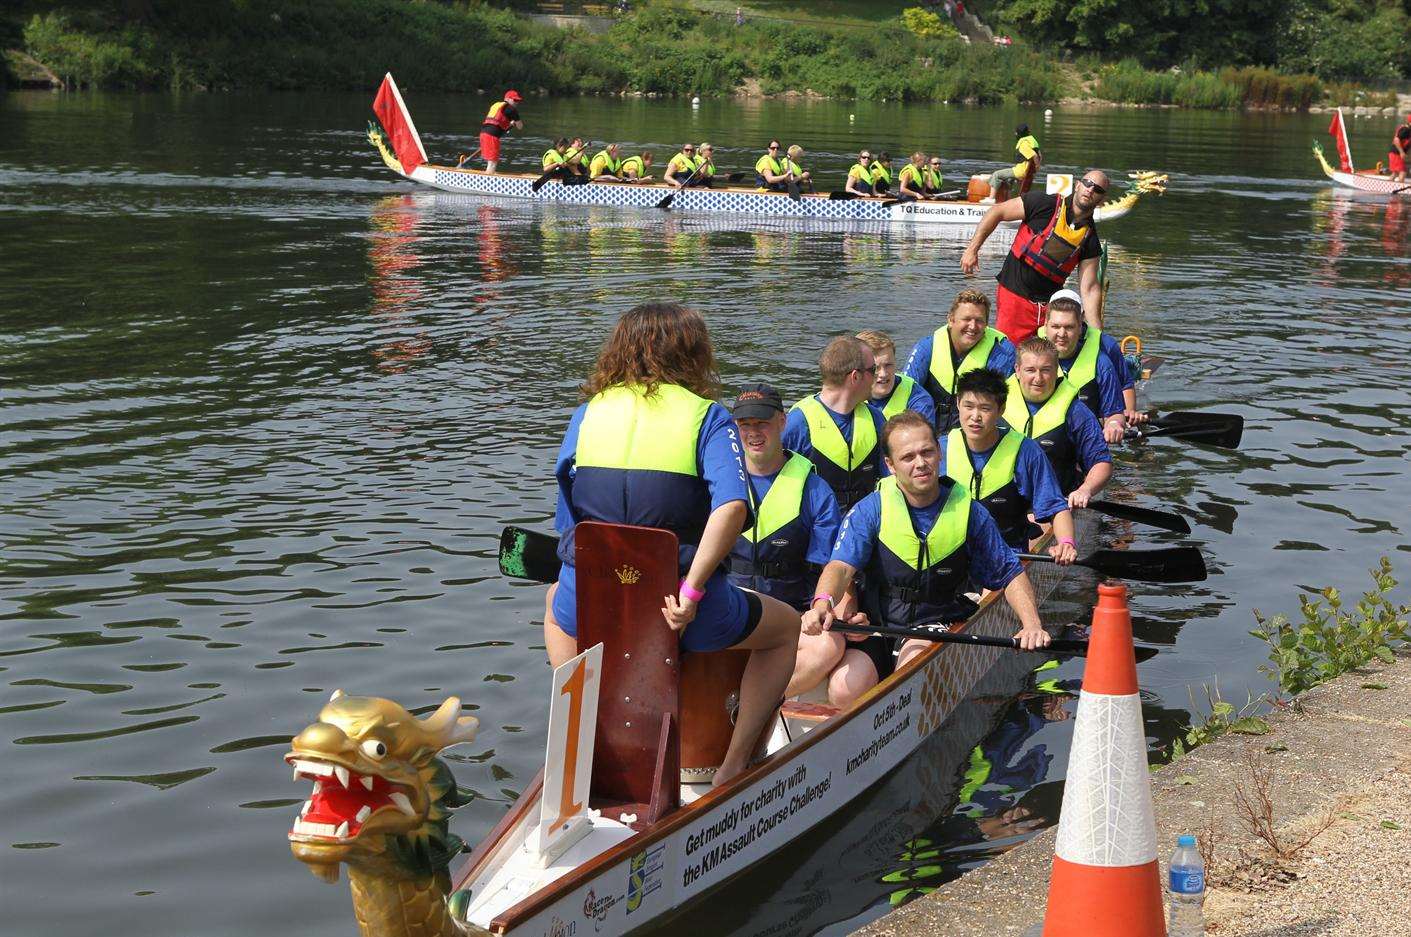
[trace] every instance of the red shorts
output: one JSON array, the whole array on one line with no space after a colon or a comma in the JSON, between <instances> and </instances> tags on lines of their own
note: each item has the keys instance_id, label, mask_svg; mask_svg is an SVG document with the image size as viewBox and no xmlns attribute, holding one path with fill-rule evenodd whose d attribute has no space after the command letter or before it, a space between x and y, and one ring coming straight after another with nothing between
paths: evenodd
<instances>
[{"instance_id":1,"label":"red shorts","mask_svg":"<svg viewBox=\"0 0 1411 937\"><path fill-rule=\"evenodd\" d=\"M1034 302L1024 298L1000 285L997 289L996 302L996 320L995 327L1006 335L1016 346L1023 341L1035 335L1042 324L1046 304Z\"/></svg>"},{"instance_id":2,"label":"red shorts","mask_svg":"<svg viewBox=\"0 0 1411 937\"><path fill-rule=\"evenodd\" d=\"M487 161L498 161L500 154L501 137L483 131L480 135L480 156Z\"/></svg>"},{"instance_id":3,"label":"red shorts","mask_svg":"<svg viewBox=\"0 0 1411 937\"><path fill-rule=\"evenodd\" d=\"M1395 174L1405 172L1407 169L1405 159L1402 155L1392 150L1388 155L1388 168L1390 173Z\"/></svg>"}]
</instances>

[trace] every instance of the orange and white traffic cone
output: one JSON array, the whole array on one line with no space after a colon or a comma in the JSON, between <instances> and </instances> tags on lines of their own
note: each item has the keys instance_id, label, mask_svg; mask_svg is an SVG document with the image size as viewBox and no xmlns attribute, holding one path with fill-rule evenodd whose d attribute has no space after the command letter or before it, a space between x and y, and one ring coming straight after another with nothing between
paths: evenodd
<instances>
[{"instance_id":1,"label":"orange and white traffic cone","mask_svg":"<svg viewBox=\"0 0 1411 937\"><path fill-rule=\"evenodd\" d=\"M1076 718L1058 831L1043 933L1044 937L1166 937L1157 853L1155 823L1133 645L1131 620L1125 585L1105 583L1099 586L1099 601L1093 617L1088 656Z\"/></svg>"}]
</instances>

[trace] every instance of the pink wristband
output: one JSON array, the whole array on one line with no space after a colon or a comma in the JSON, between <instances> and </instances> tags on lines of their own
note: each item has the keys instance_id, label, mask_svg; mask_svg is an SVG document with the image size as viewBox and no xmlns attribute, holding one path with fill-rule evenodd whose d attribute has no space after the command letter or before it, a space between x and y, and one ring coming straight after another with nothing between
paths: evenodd
<instances>
[{"instance_id":1,"label":"pink wristband","mask_svg":"<svg viewBox=\"0 0 1411 937\"><path fill-rule=\"evenodd\" d=\"M1072 546L1076 549L1076 544L1073 538L1064 537L1057 540L1058 544Z\"/></svg>"},{"instance_id":2,"label":"pink wristband","mask_svg":"<svg viewBox=\"0 0 1411 937\"><path fill-rule=\"evenodd\" d=\"M704 590L697 590L690 586L686 579L682 578L679 585L679 591L681 595L690 600L698 603L703 600L706 594Z\"/></svg>"},{"instance_id":3,"label":"pink wristband","mask_svg":"<svg viewBox=\"0 0 1411 937\"><path fill-rule=\"evenodd\" d=\"M814 596L810 601L810 607L820 599L826 600L830 609L834 606L834 599L830 594L820 593Z\"/></svg>"}]
</instances>

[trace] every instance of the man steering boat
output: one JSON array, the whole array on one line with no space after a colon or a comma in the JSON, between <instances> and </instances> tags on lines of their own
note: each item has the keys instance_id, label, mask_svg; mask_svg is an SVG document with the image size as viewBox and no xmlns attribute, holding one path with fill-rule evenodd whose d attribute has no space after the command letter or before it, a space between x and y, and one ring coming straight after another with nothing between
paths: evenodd
<instances>
[{"instance_id":1,"label":"man steering boat","mask_svg":"<svg viewBox=\"0 0 1411 937\"><path fill-rule=\"evenodd\" d=\"M1033 191L992 206L986 213L961 257L962 272L972 275L979 270L979 250L1001 222L1021 222L1015 239L997 277L996 327L1017 344L1034 334L1042 323L1042 308L1076 268L1079 274L1079 286L1088 323L1100 329L1101 292L1098 274L1101 246L1093 212L1105 202L1109 184L1106 173L1091 169L1078 181L1069 197Z\"/></svg>"}]
</instances>

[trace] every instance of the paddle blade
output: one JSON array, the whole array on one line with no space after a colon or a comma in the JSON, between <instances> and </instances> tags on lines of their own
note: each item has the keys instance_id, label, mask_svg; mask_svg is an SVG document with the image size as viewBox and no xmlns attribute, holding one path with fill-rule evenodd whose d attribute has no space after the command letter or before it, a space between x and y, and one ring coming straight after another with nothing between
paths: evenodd
<instances>
[{"instance_id":1,"label":"paddle blade","mask_svg":"<svg viewBox=\"0 0 1411 937\"><path fill-rule=\"evenodd\" d=\"M537 193L545 184L557 174L557 170L551 170L544 173L531 184L531 192Z\"/></svg>"},{"instance_id":2,"label":"paddle blade","mask_svg":"<svg viewBox=\"0 0 1411 937\"><path fill-rule=\"evenodd\" d=\"M1100 500L1089 501L1088 508L1109 516L1147 525L1161 529L1183 534L1188 534L1192 531L1186 518L1174 513Z\"/></svg>"},{"instance_id":3,"label":"paddle blade","mask_svg":"<svg viewBox=\"0 0 1411 937\"><path fill-rule=\"evenodd\" d=\"M828 193L828 200L833 201L846 201L854 199L858 197L854 193L844 190L838 190Z\"/></svg>"},{"instance_id":4,"label":"paddle blade","mask_svg":"<svg viewBox=\"0 0 1411 937\"><path fill-rule=\"evenodd\" d=\"M1099 550L1077 562L1113 578L1159 583L1184 583L1205 581L1207 577L1207 568L1199 549L1189 546L1150 550Z\"/></svg>"},{"instance_id":5,"label":"paddle blade","mask_svg":"<svg viewBox=\"0 0 1411 937\"><path fill-rule=\"evenodd\" d=\"M561 563L557 553L558 537L507 525L502 532L498 555L499 568L502 575L546 583L557 582Z\"/></svg>"},{"instance_id":6,"label":"paddle blade","mask_svg":"<svg viewBox=\"0 0 1411 937\"><path fill-rule=\"evenodd\" d=\"M656 208L664 210L669 210L676 193L670 193L662 198L656 205Z\"/></svg>"},{"instance_id":7,"label":"paddle blade","mask_svg":"<svg viewBox=\"0 0 1411 937\"><path fill-rule=\"evenodd\" d=\"M796 180L791 178L786 181L787 191L790 199L796 202L801 201L801 195L799 186Z\"/></svg>"},{"instance_id":8,"label":"paddle blade","mask_svg":"<svg viewBox=\"0 0 1411 937\"><path fill-rule=\"evenodd\" d=\"M1145 436L1166 436L1223 448L1237 448L1241 442L1244 425L1244 417L1236 414L1185 412L1172 412L1153 419L1146 425L1138 428L1138 434Z\"/></svg>"},{"instance_id":9,"label":"paddle blade","mask_svg":"<svg viewBox=\"0 0 1411 937\"><path fill-rule=\"evenodd\" d=\"M726 181L729 183L737 183L743 180L746 174L743 172L732 172L726 175Z\"/></svg>"}]
</instances>

